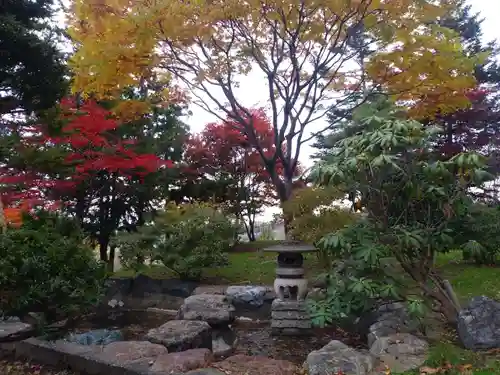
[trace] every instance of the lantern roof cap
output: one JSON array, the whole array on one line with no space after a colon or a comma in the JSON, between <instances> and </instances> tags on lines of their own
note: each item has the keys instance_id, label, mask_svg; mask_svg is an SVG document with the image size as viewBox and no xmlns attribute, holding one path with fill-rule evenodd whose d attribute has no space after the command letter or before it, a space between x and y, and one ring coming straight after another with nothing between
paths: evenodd
<instances>
[{"instance_id":1,"label":"lantern roof cap","mask_svg":"<svg viewBox=\"0 0 500 375\"><path fill-rule=\"evenodd\" d=\"M305 243L300 241L296 241L286 240L279 243L275 245L264 248L263 251L269 252L288 253L294 253L311 252L318 251L313 245Z\"/></svg>"}]
</instances>

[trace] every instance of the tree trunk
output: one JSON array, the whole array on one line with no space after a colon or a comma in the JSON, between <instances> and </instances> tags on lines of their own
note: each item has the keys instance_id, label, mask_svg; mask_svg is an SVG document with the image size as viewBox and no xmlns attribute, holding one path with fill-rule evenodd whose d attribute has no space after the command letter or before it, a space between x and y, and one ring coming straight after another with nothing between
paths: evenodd
<instances>
[{"instance_id":1,"label":"tree trunk","mask_svg":"<svg viewBox=\"0 0 500 375\"><path fill-rule=\"evenodd\" d=\"M145 221L144 216L144 205L142 199L141 202L138 207L138 219L137 224L135 230L144 225ZM136 256L136 260L138 264L143 265L145 261L145 259L144 255L140 254Z\"/></svg>"},{"instance_id":2,"label":"tree trunk","mask_svg":"<svg viewBox=\"0 0 500 375\"><path fill-rule=\"evenodd\" d=\"M108 270L109 272L113 272L114 270L115 250L115 246L110 246L110 252L108 262Z\"/></svg>"},{"instance_id":3,"label":"tree trunk","mask_svg":"<svg viewBox=\"0 0 500 375\"><path fill-rule=\"evenodd\" d=\"M99 238L99 244L100 260L107 263L108 259L107 253L109 242L110 241L106 238L101 238L103 237Z\"/></svg>"},{"instance_id":4,"label":"tree trunk","mask_svg":"<svg viewBox=\"0 0 500 375\"><path fill-rule=\"evenodd\" d=\"M417 267L404 263L403 259L395 254L397 259L406 273L416 282L423 293L434 301L438 303L440 311L448 322L449 323L456 326L458 314L460 307L456 305L452 297L447 292L444 281L439 275L432 271L428 273L419 272ZM428 281L432 281L433 285L429 285Z\"/></svg>"},{"instance_id":5,"label":"tree trunk","mask_svg":"<svg viewBox=\"0 0 500 375\"><path fill-rule=\"evenodd\" d=\"M284 212L283 208L284 204L289 201L292 195L293 185L293 178L290 176L285 176L284 181L278 178L277 180L273 179L275 181L275 185L278 196L279 197L283 212L283 219L285 236L286 240L293 240L293 239L290 233L290 227L292 220L292 218Z\"/></svg>"},{"instance_id":6,"label":"tree trunk","mask_svg":"<svg viewBox=\"0 0 500 375\"><path fill-rule=\"evenodd\" d=\"M242 218L247 236L250 242L254 242L256 240L255 236L254 223L253 224L250 218L248 225L247 222Z\"/></svg>"}]
</instances>

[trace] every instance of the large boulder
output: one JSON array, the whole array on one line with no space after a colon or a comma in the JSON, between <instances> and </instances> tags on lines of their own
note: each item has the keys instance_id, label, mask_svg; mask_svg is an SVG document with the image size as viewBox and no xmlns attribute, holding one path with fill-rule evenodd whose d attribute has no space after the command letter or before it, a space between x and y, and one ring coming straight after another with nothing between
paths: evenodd
<instances>
[{"instance_id":1,"label":"large boulder","mask_svg":"<svg viewBox=\"0 0 500 375\"><path fill-rule=\"evenodd\" d=\"M270 292L270 288L262 286L238 285L240 286L229 286L226 290L226 294L229 298L234 304L247 304L251 306L258 307L262 306L265 303L266 299Z\"/></svg>"},{"instance_id":2,"label":"large boulder","mask_svg":"<svg viewBox=\"0 0 500 375\"><path fill-rule=\"evenodd\" d=\"M298 369L293 363L283 360L277 360L262 356L257 356L235 355L213 365L213 366L226 374L257 375L295 375Z\"/></svg>"},{"instance_id":3,"label":"large boulder","mask_svg":"<svg viewBox=\"0 0 500 375\"><path fill-rule=\"evenodd\" d=\"M408 312L405 304L400 302L393 302L380 305L371 312L365 322L367 326L367 339L369 347L379 338L388 336L399 333L415 333L418 327L417 322L411 319Z\"/></svg>"},{"instance_id":4,"label":"large boulder","mask_svg":"<svg viewBox=\"0 0 500 375\"><path fill-rule=\"evenodd\" d=\"M163 345L167 348L169 352L178 352L198 348L204 348L212 350L212 331L210 326L208 323L201 321L177 320L172 320L156 328L149 330L146 337L150 342Z\"/></svg>"},{"instance_id":5,"label":"large boulder","mask_svg":"<svg viewBox=\"0 0 500 375\"><path fill-rule=\"evenodd\" d=\"M419 368L426 361L429 347L427 342L410 334L403 333L401 334L393 334L387 337L378 338L373 344L370 349L370 353L378 359L393 372L400 373Z\"/></svg>"},{"instance_id":6,"label":"large boulder","mask_svg":"<svg viewBox=\"0 0 500 375\"><path fill-rule=\"evenodd\" d=\"M216 359L229 356L233 353L238 343L237 337L235 332L231 328L227 327L227 328L212 330L212 351Z\"/></svg>"},{"instance_id":7,"label":"large boulder","mask_svg":"<svg viewBox=\"0 0 500 375\"><path fill-rule=\"evenodd\" d=\"M309 375L328 375L340 373L347 375L368 375L374 368L374 359L369 353L363 353L352 348L337 340L333 340L322 348L311 352L307 357L304 366Z\"/></svg>"},{"instance_id":8,"label":"large boulder","mask_svg":"<svg viewBox=\"0 0 500 375\"><path fill-rule=\"evenodd\" d=\"M204 321L208 323L212 326L226 326L232 323L235 318L235 308L226 296L222 295L208 294L200 294L198 295L193 295L185 299L183 304L180 308L178 312L177 318L184 320L193 320Z\"/></svg>"},{"instance_id":9,"label":"large boulder","mask_svg":"<svg viewBox=\"0 0 500 375\"><path fill-rule=\"evenodd\" d=\"M473 298L467 306L458 313L458 334L465 348L472 350L478 350L496 348L500 348L500 302L491 299L485 296L481 296Z\"/></svg>"}]
</instances>

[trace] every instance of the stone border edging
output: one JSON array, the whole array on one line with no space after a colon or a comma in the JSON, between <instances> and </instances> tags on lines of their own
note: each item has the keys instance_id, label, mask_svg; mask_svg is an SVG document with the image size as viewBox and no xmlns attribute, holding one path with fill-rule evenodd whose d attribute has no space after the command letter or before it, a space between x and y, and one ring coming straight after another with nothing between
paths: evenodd
<instances>
[{"instance_id":1,"label":"stone border edging","mask_svg":"<svg viewBox=\"0 0 500 375\"><path fill-rule=\"evenodd\" d=\"M28 359L58 368L70 368L75 371L91 375L145 375L149 374L149 360L139 361L132 363L119 365L106 360L98 356L94 348L67 342L61 340L53 342L46 341L35 338L31 338L26 340L14 343L12 346L2 346L2 349L8 351L14 351L15 357Z\"/></svg>"}]
</instances>

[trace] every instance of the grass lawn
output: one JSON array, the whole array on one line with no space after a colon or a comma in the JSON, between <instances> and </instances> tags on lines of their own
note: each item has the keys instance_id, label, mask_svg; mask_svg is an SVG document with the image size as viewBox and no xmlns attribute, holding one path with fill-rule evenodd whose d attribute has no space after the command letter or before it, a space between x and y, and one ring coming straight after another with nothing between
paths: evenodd
<instances>
[{"instance_id":1,"label":"grass lawn","mask_svg":"<svg viewBox=\"0 0 500 375\"><path fill-rule=\"evenodd\" d=\"M463 304L467 303L472 296L484 295L500 300L500 292L498 281L500 277L500 268L490 267L479 267L461 262L461 252L453 252L440 255L437 261L438 266L443 274L452 284L456 293ZM427 374L444 374L449 375L464 374L487 375L500 375L500 350L486 353L476 353L462 349L453 344L453 339L443 338L441 343L433 346L427 363L428 369ZM241 251L229 253L229 266L206 270L203 277L207 283L232 284L260 284L269 285L273 283L276 264L276 254L259 251L263 247L258 244L250 248L258 251L245 252ZM305 266L307 277L312 281L322 270L315 255L307 254L305 258ZM164 278L173 277L172 273L162 267L154 266L145 268L143 273L155 278ZM116 273L117 277L133 276L130 271L122 270ZM420 375L419 371L406 373L405 375ZM448 362L448 369L442 366ZM440 367L442 372L434 371Z\"/></svg>"},{"instance_id":2,"label":"grass lawn","mask_svg":"<svg viewBox=\"0 0 500 375\"><path fill-rule=\"evenodd\" d=\"M212 284L235 284L272 285L275 277L276 261L277 254L257 251L259 252L237 252L229 254L229 262L228 266L205 270L202 282ZM147 266L140 272L152 278L158 279L176 277L171 271L162 266ZM306 254L304 262L307 276L310 280L314 279L321 269L318 263L317 258L314 254ZM133 276L134 272L130 270L123 269L114 273L114 277L129 277Z\"/></svg>"}]
</instances>

